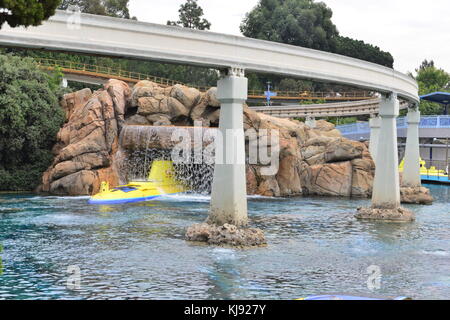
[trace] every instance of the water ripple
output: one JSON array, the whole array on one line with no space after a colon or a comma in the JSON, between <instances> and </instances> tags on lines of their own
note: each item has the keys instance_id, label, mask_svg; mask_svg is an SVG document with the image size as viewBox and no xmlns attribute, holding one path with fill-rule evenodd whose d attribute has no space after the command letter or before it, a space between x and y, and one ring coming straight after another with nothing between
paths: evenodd
<instances>
[{"instance_id":1,"label":"water ripple","mask_svg":"<svg viewBox=\"0 0 450 320\"><path fill-rule=\"evenodd\" d=\"M249 213L252 226L262 228L268 240L268 247L247 250L211 247L184 242L184 234L187 226L206 220L210 196L188 194L164 197L154 201L114 206L89 206L85 197L41 197L33 195L0 195L0 243L3 247L2 258L4 272L0 276L0 299L290 299L315 294L340 293L364 295L373 294L384 296L408 295L418 299L424 298L439 299L450 298L450 235L447 230L450 223L449 193L445 187L431 186L432 192L437 200L433 206L407 206L416 212L417 220L409 225L357 221L354 217L356 207L369 204L368 200L356 200L321 198L295 198L283 199L260 197L249 197ZM380 266L382 274L381 288L374 293L367 288L367 268L372 265ZM69 266L78 266L81 271L81 287L76 290L67 289Z\"/></svg>"}]
</instances>

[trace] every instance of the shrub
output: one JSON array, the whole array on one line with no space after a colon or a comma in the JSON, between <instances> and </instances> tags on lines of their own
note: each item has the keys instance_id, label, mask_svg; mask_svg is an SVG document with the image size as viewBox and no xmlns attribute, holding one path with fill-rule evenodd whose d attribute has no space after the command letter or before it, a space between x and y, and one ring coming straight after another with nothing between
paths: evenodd
<instances>
[{"instance_id":1,"label":"shrub","mask_svg":"<svg viewBox=\"0 0 450 320\"><path fill-rule=\"evenodd\" d=\"M55 142L57 133L64 121L63 111L58 104L58 94L60 89L57 83L59 77L52 77L40 70L31 58L24 58L8 55L0 55L0 110L0 191L18 191L33 190L40 182L40 177L52 161L51 149Z\"/></svg>"}]
</instances>

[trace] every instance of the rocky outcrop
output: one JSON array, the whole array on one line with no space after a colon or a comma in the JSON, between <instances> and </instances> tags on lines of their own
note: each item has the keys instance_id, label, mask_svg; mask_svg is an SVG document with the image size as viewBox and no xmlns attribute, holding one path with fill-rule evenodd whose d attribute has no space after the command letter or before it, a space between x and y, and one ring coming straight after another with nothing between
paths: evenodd
<instances>
[{"instance_id":1,"label":"rocky outcrop","mask_svg":"<svg viewBox=\"0 0 450 320\"><path fill-rule=\"evenodd\" d=\"M66 110L67 122L59 132L57 138L57 142L54 149L55 157L52 165L43 175L42 184L38 190L58 195L88 195L98 192L102 181L107 181L112 185L118 185L118 176L117 171L114 167L114 155L118 148L118 137L123 124L126 110L131 93L127 84L117 80L110 80L105 84L104 89L92 93L86 89L63 96L62 105Z\"/></svg>"},{"instance_id":2,"label":"rocky outcrop","mask_svg":"<svg viewBox=\"0 0 450 320\"><path fill-rule=\"evenodd\" d=\"M301 122L277 118L257 113L247 108L244 111L244 128L253 128L258 131L262 129L279 129L280 148L279 170L275 176L266 176L261 173L262 166L252 165L247 169L247 186L248 192L269 196L317 195L356 197L368 197L371 193L374 170L374 163L365 144L342 138L340 134L331 123L321 120L316 122L316 128L312 129Z\"/></svg>"},{"instance_id":3,"label":"rocky outcrop","mask_svg":"<svg viewBox=\"0 0 450 320\"><path fill-rule=\"evenodd\" d=\"M152 82L148 81L140 81L133 89L131 101L131 105L137 108L137 114L127 119L127 124L136 125L183 125L192 125L194 121L200 121L204 127L214 126L218 126L219 115L218 108L220 104L215 95L217 88L212 88L205 93L202 93L195 88L191 88L177 84L171 87L163 88Z\"/></svg>"},{"instance_id":4,"label":"rocky outcrop","mask_svg":"<svg viewBox=\"0 0 450 320\"><path fill-rule=\"evenodd\" d=\"M134 150L142 146L172 149L174 144L170 139L173 126L189 126L200 123L205 127L217 127L220 115L220 103L217 98L217 88L212 88L203 93L195 89L180 85L169 87L162 87L150 81L140 81L131 90L126 83L116 80L109 80L102 89L93 93L86 89L65 95L61 104L66 113L67 121L63 128L59 131L56 144L53 149L55 156L52 166L45 172L40 190L54 194L86 195L98 192L101 181L108 181L112 187L119 182L116 159L119 146L119 133L131 131L129 135L122 134L121 145L124 149ZM272 174L268 173L266 165L258 164L247 165L247 193L267 196L321 195L326 196L361 197L371 197L375 165L368 150L367 144L343 138L334 125L323 120L317 120L315 128L311 128L300 121L276 118L256 112L244 106L243 120L245 129L253 129L256 134L270 142L271 128L279 131L279 156L278 170ZM424 187L419 191L420 196L413 198L411 190L402 189L402 201L414 203L427 203L430 195ZM148 129L157 126L166 126L155 130L158 139L148 139L154 135ZM253 137L246 135L246 148ZM139 128L146 128L146 134L141 133ZM269 144L269 151L276 147Z\"/></svg>"}]
</instances>

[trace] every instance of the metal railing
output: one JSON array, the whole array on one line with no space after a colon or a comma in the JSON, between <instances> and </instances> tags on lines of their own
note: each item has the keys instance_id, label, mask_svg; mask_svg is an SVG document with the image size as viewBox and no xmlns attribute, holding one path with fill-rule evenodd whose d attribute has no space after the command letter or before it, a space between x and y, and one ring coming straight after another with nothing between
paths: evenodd
<instances>
[{"instance_id":1,"label":"metal railing","mask_svg":"<svg viewBox=\"0 0 450 320\"><path fill-rule=\"evenodd\" d=\"M142 73L129 71L114 67L95 65L71 61L42 58L35 58L39 66L48 69L53 70L58 67L62 68L63 73L70 73L83 74L95 77L104 78L117 78L129 82L136 83L142 80L148 80L164 86L171 86L178 84L195 88L202 92L206 92L211 87L193 85L174 80ZM277 96L271 98L275 99L317 100L362 100L374 98L373 94L368 91L340 92L339 93L321 92L297 91L277 91ZM248 94L249 98L257 98L265 99L265 92L262 90L249 90Z\"/></svg>"},{"instance_id":2,"label":"metal railing","mask_svg":"<svg viewBox=\"0 0 450 320\"><path fill-rule=\"evenodd\" d=\"M422 116L420 123L420 128L437 128L450 128L450 115L438 115L436 116ZM339 130L344 134L365 134L370 133L370 128L368 122L360 122L357 123L342 125L335 127ZM403 129L408 127L406 117L402 117L397 119L397 129Z\"/></svg>"},{"instance_id":3,"label":"metal railing","mask_svg":"<svg viewBox=\"0 0 450 320\"><path fill-rule=\"evenodd\" d=\"M39 58L34 60L36 60L39 66L49 69L53 69L58 67L62 69L63 73L77 71L94 76L105 78L119 78L127 80L127 81L136 83L143 80L148 80L164 86L172 86L176 84L187 85L182 82L152 75L129 71L123 70L118 68L95 65L70 61Z\"/></svg>"},{"instance_id":4,"label":"metal railing","mask_svg":"<svg viewBox=\"0 0 450 320\"><path fill-rule=\"evenodd\" d=\"M353 99L362 100L376 98L371 92L367 91L340 92L321 92L299 91L283 91L275 90L278 95L270 98L273 99L283 99L290 98L304 100L334 100ZM249 96L261 97L265 97L265 91L261 90L249 90L248 93Z\"/></svg>"}]
</instances>

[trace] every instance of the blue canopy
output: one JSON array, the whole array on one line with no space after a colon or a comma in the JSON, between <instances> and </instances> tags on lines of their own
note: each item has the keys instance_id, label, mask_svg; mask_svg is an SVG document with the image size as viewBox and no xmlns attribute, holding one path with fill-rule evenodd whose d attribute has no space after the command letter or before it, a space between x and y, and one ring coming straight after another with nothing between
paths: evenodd
<instances>
[{"instance_id":1,"label":"blue canopy","mask_svg":"<svg viewBox=\"0 0 450 320\"><path fill-rule=\"evenodd\" d=\"M421 99L446 105L450 104L450 92L436 92L421 96L420 97Z\"/></svg>"}]
</instances>

